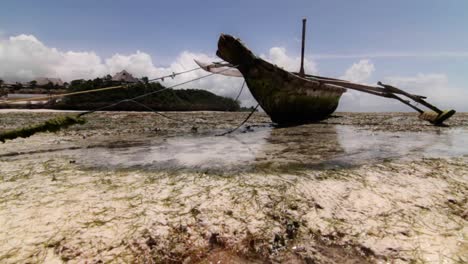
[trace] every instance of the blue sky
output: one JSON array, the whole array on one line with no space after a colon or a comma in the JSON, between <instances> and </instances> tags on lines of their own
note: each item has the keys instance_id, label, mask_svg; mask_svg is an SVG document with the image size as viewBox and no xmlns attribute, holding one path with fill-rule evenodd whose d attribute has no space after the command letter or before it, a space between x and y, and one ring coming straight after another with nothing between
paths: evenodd
<instances>
[{"instance_id":1,"label":"blue sky","mask_svg":"<svg viewBox=\"0 0 468 264\"><path fill-rule=\"evenodd\" d=\"M233 34L241 38L256 54L267 54L272 47L284 47L290 57L298 56L300 51L301 19L305 16L308 20L306 53L314 63L319 74L342 78L345 71L361 60L368 60L375 69L366 81L370 83L395 77L411 78L419 75L441 74L446 77L450 86L461 91L468 86L468 0L441 1L437 0L405 0L383 1L374 0L282 1L210 1L129 1L117 0L43 1L3 0L0 6L0 38L5 39L23 34L33 36L46 46L62 51L93 52L103 59L119 54L133 54L138 50L150 55L155 67L167 67L184 51L214 56L217 38L221 32Z\"/></svg>"},{"instance_id":2,"label":"blue sky","mask_svg":"<svg viewBox=\"0 0 468 264\"><path fill-rule=\"evenodd\" d=\"M323 54L359 54L389 52L413 52L468 51L468 1L413 0L379 1L372 0L340 1L333 0L321 1L153 1L92 0L68 1L2 0L0 12L0 26L4 34L11 35L27 33L37 36L44 42L61 49L82 50L93 50L104 56L117 52L133 52L136 48L154 54L163 54L169 58L186 49L197 51L212 52L215 48L217 36L222 32L232 33L241 37L254 50L262 52L274 45L298 50L298 40L300 36L300 18L308 17L308 52Z\"/></svg>"}]
</instances>

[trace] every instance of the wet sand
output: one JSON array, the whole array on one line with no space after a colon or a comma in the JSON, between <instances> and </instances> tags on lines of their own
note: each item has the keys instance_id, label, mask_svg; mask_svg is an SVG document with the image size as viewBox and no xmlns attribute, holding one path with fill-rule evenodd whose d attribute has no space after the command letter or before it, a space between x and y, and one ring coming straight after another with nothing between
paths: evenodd
<instances>
[{"instance_id":1,"label":"wet sand","mask_svg":"<svg viewBox=\"0 0 468 264\"><path fill-rule=\"evenodd\" d=\"M191 112L166 114L178 121L165 118L153 113L113 113L103 112L89 116L87 125L73 127L55 134L39 134L27 139L19 139L0 145L0 262L67 262L208 263L282 262L293 263L364 263L383 262L406 263L462 263L467 261L468 249L468 114L456 114L448 123L449 127L435 127L417 119L415 114L397 113L341 113L321 123L287 128L274 128L265 114L256 113L247 126L230 135L221 137L215 135L236 126L248 113ZM19 112L0 112L0 131L48 119L61 113Z\"/></svg>"}]
</instances>

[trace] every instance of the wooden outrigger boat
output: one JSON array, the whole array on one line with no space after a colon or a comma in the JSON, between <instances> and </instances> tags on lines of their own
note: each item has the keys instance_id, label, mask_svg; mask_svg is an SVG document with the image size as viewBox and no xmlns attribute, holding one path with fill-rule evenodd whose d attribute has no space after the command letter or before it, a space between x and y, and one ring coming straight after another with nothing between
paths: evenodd
<instances>
[{"instance_id":1,"label":"wooden outrigger boat","mask_svg":"<svg viewBox=\"0 0 468 264\"><path fill-rule=\"evenodd\" d=\"M349 82L348 81L305 74L303 65L304 59L305 27L307 21L303 19L301 65L299 73L289 72L256 56L238 39L232 36L223 34L219 37L217 55L227 63L203 63L196 61L199 66L209 72L231 76L243 77L250 91L259 104L277 125L295 125L315 122L328 118L337 108L341 96L347 89L351 89L383 97L395 99L409 106L420 113L420 118L428 121L435 125L443 125L443 122L455 114L455 110L444 111L425 101L426 97L408 93L398 88L378 82L379 87ZM168 88L160 90L120 101L105 107L84 112L74 116L67 116L49 120L37 125L0 133L0 143L19 137L28 137L36 133L45 131L54 132L71 125L83 123L82 116L124 102L134 101L140 98ZM116 86L49 96L45 99L59 98L65 96L115 89L128 88L127 84ZM404 96L430 109L432 111L424 111L409 101L400 96ZM161 80L191 71L182 72L160 77L152 80ZM253 112L241 124L246 122ZM178 86L187 82L172 86ZM197 78L190 81L201 79ZM36 100L45 98L40 97Z\"/></svg>"},{"instance_id":2,"label":"wooden outrigger boat","mask_svg":"<svg viewBox=\"0 0 468 264\"><path fill-rule=\"evenodd\" d=\"M227 75L243 77L250 91L259 104L275 123L282 125L302 124L316 122L327 118L336 110L341 96L347 89L351 89L383 97L396 99L414 109L420 113L420 118L428 121L435 125L440 125L454 114L455 110L443 111L425 101L426 97L409 93L389 85L378 83L381 87L354 83L348 81L305 74L303 65L305 32L306 19L303 19L301 68L299 73L289 72L256 56L238 39L230 35L222 34L219 39L217 55L227 63L204 64L197 62L202 68L208 71ZM424 111L400 96L405 96L433 111ZM233 67L228 70L220 70L226 67Z\"/></svg>"}]
</instances>

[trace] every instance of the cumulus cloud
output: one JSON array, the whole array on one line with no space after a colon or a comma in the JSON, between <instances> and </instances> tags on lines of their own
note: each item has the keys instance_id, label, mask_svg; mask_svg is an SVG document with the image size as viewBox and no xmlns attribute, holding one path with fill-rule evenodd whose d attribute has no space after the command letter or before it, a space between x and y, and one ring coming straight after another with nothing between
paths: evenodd
<instances>
[{"instance_id":1,"label":"cumulus cloud","mask_svg":"<svg viewBox=\"0 0 468 264\"><path fill-rule=\"evenodd\" d=\"M56 77L60 77L66 80L76 78L81 78L92 75L100 75L104 73L106 69L101 63L101 59L93 52L62 52L54 48L50 48L46 46L34 36L30 35L18 35L5 40L0 40L0 61L3 61L0 65L0 75L2 78L22 81L30 80L39 76Z\"/></svg>"},{"instance_id":2,"label":"cumulus cloud","mask_svg":"<svg viewBox=\"0 0 468 264\"><path fill-rule=\"evenodd\" d=\"M63 51L47 46L32 35L19 35L0 40L0 78L11 81L29 81L37 77L58 77L65 81L70 81L74 79L89 79L115 73L124 69L138 77L146 76L151 78L191 69L197 67L193 60L195 59L208 62L219 61L219 58L202 53L195 53L188 51L181 52L168 67L158 67L149 54L141 51L131 54L116 54L108 58L103 59L92 51ZM467 92L463 89L451 86L447 76L443 74L419 74L415 76L394 76L383 78L384 82L398 86L411 92L429 96L430 101L445 107L453 107L457 109L467 110L466 104ZM408 110L407 107L398 102L349 90L342 98L339 110L344 111L385 111ZM229 77L218 75L209 77L177 88L187 88L204 89L219 95L232 97L236 96L243 82L242 78ZM279 66L291 71L299 71L300 57L289 55L284 47L272 47L266 55L261 55L261 57ZM367 83L375 71L375 65L369 60L363 59L351 65L341 78L355 82ZM201 69L172 79L166 79L164 85L169 86L208 74ZM244 89L243 95L239 98L244 106L251 106L257 104L247 89ZM305 58L305 71L314 74L318 72L316 63L309 58Z\"/></svg>"},{"instance_id":3,"label":"cumulus cloud","mask_svg":"<svg viewBox=\"0 0 468 264\"><path fill-rule=\"evenodd\" d=\"M0 78L11 81L29 81L38 77L51 77L60 78L65 81L70 81L76 79L89 79L115 73L125 69L137 77L147 76L151 78L196 68L195 59L208 62L219 61L219 58L205 54L186 51L182 52L168 67L157 67L149 54L141 51L131 54L115 54L109 58L103 59L92 51L79 52L75 51L63 51L47 46L34 36L24 34L0 40ZM241 87L243 79L216 75L177 88L194 88L208 90L222 96L235 97ZM288 70L298 71L301 58L289 56L284 48L274 46L264 58ZM166 79L164 84L168 86L206 75L205 71L199 70L179 76L174 79ZM250 106L257 104L246 88L240 98L243 105ZM311 59L305 59L304 66L307 73L317 73L317 66Z\"/></svg>"},{"instance_id":4,"label":"cumulus cloud","mask_svg":"<svg viewBox=\"0 0 468 264\"><path fill-rule=\"evenodd\" d=\"M112 75L124 69L138 76L152 76L163 70L162 68L158 68L154 66L151 56L149 54L139 51L134 54L126 55L116 54L109 58L105 60L105 66L108 73Z\"/></svg>"},{"instance_id":5,"label":"cumulus cloud","mask_svg":"<svg viewBox=\"0 0 468 264\"><path fill-rule=\"evenodd\" d=\"M394 107L393 102L374 96L353 90L348 89L343 95L339 105L338 111L379 111L379 107L383 105L390 104L390 108ZM353 82L362 83L367 83L370 79L372 75L375 71L375 67L373 63L369 60L365 59L361 59L361 60L351 65L340 78L346 80Z\"/></svg>"},{"instance_id":6,"label":"cumulus cloud","mask_svg":"<svg viewBox=\"0 0 468 264\"><path fill-rule=\"evenodd\" d=\"M33 35L18 35L0 41L0 78L10 81L29 81L38 77L53 77L60 78L65 81L70 81L76 79L89 79L116 73L124 69L138 77L146 76L151 78L191 69L197 67L193 60L197 59L201 61L216 61L220 59L205 54L186 51L182 52L168 67L157 67L149 54L139 51L133 54L126 55L122 54L116 54L104 60L94 52L61 51L55 48L48 47ZM232 97L236 96L242 84L243 79L216 75L209 78L185 85L177 88L189 88L206 89L219 95ZM169 86L208 74L200 70L178 76L174 80L167 78L164 84ZM255 101L246 88L240 99L243 105L254 105Z\"/></svg>"},{"instance_id":7,"label":"cumulus cloud","mask_svg":"<svg viewBox=\"0 0 468 264\"><path fill-rule=\"evenodd\" d=\"M286 49L282 47L274 47L269 50L268 56L263 54L260 57L276 65L285 69L286 70L291 71L298 72L300 68L300 57L293 57L288 55ZM317 66L315 62L308 58L304 58L304 69L306 73L313 74L317 74L318 72Z\"/></svg>"},{"instance_id":8,"label":"cumulus cloud","mask_svg":"<svg viewBox=\"0 0 468 264\"><path fill-rule=\"evenodd\" d=\"M372 74L375 70L374 64L370 61L365 59L363 59L349 67L341 78L341 79L348 80L348 81L362 83L368 81Z\"/></svg>"}]
</instances>

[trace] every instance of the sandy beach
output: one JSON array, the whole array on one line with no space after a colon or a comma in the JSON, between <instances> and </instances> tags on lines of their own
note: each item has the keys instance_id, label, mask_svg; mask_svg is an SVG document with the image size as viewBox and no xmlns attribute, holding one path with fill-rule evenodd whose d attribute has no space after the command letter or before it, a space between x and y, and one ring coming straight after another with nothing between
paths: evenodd
<instances>
[{"instance_id":1,"label":"sandy beach","mask_svg":"<svg viewBox=\"0 0 468 264\"><path fill-rule=\"evenodd\" d=\"M282 128L273 127L266 114L256 113L246 126L227 136L216 136L241 122L248 113L198 112L168 112L169 119L153 113L135 112L101 112L87 116L87 123L55 133L42 133L26 139L17 139L0 145L0 263L9 263L208 263L468 263L468 113L458 113L447 122L448 127L436 127L418 119L414 113L337 113L322 123ZM40 111L1 111L0 116L0 132L40 122L65 113Z\"/></svg>"}]
</instances>

